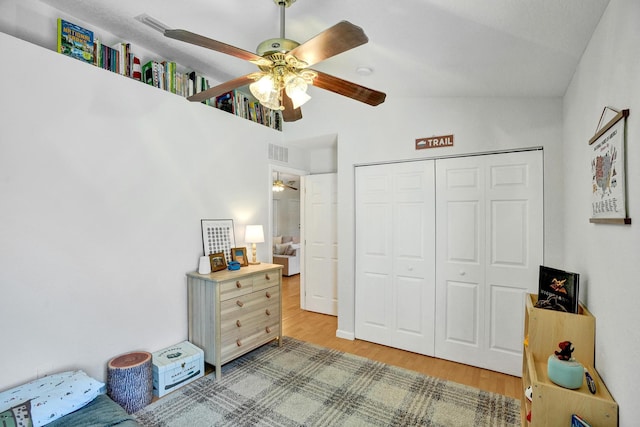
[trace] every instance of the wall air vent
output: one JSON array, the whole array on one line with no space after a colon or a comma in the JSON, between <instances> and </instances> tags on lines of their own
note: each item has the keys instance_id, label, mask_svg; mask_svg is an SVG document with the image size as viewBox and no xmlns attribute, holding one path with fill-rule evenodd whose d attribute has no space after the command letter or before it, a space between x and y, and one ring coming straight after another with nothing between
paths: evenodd
<instances>
[{"instance_id":1,"label":"wall air vent","mask_svg":"<svg viewBox=\"0 0 640 427\"><path fill-rule=\"evenodd\" d=\"M279 146L274 144L269 144L269 159L278 161L288 163L288 147Z\"/></svg>"}]
</instances>

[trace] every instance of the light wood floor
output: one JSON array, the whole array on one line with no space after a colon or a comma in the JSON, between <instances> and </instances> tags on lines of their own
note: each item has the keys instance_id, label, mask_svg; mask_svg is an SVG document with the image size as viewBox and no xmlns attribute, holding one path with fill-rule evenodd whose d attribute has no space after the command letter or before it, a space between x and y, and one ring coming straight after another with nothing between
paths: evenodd
<instances>
[{"instance_id":1,"label":"light wood floor","mask_svg":"<svg viewBox=\"0 0 640 427\"><path fill-rule=\"evenodd\" d=\"M300 288L299 275L288 277L283 277L283 335L337 350L358 355L389 364L420 372L424 374L449 380L519 399L522 393L521 378L444 360L421 355L360 340L352 341L336 337L337 325L337 317L300 310Z\"/></svg>"}]
</instances>

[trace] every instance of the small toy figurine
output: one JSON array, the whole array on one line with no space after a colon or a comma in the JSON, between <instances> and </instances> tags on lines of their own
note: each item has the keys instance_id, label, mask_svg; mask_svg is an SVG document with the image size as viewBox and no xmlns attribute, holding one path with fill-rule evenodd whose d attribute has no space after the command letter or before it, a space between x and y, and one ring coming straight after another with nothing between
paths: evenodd
<instances>
[{"instance_id":1,"label":"small toy figurine","mask_svg":"<svg viewBox=\"0 0 640 427\"><path fill-rule=\"evenodd\" d=\"M558 359L567 361L571 359L571 356L574 350L570 341L563 341L558 344L561 351L555 351L555 355L556 355Z\"/></svg>"}]
</instances>

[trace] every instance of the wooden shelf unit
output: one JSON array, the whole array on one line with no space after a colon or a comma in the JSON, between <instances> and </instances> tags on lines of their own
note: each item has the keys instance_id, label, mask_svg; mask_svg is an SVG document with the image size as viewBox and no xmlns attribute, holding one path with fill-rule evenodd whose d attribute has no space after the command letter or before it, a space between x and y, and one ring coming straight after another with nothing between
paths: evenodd
<instances>
[{"instance_id":1,"label":"wooden shelf unit","mask_svg":"<svg viewBox=\"0 0 640 427\"><path fill-rule=\"evenodd\" d=\"M525 309L525 327L524 332L526 340L523 353L522 398L522 426L558 426L565 427L570 425L572 414L577 414L593 426L604 427L618 425L618 406L594 367L595 341L595 318L584 306L580 305L578 314L567 313L551 310L536 308L537 295L527 294ZM547 377L547 359L558 347L560 341L571 341L575 349L573 357L586 367L596 383L596 394L590 394L585 380L579 389L573 390L556 385ZM527 401L525 391L531 384L533 393L532 402ZM526 415L531 410L531 423L527 422Z\"/></svg>"}]
</instances>

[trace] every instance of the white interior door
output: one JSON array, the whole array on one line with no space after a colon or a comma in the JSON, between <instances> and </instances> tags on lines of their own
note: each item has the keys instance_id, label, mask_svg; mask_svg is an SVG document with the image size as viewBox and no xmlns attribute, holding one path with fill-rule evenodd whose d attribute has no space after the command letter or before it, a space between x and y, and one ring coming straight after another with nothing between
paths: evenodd
<instances>
[{"instance_id":1,"label":"white interior door","mask_svg":"<svg viewBox=\"0 0 640 427\"><path fill-rule=\"evenodd\" d=\"M330 174L309 175L302 177L302 185L304 201L304 268L302 272L304 283L304 292L301 296L301 308L308 310L336 316L337 310L337 174Z\"/></svg>"},{"instance_id":2,"label":"white interior door","mask_svg":"<svg viewBox=\"0 0 640 427\"><path fill-rule=\"evenodd\" d=\"M435 288L434 219L434 165L433 160L407 163L356 167L356 246L355 333L357 338L432 356L434 349Z\"/></svg>"},{"instance_id":3,"label":"white interior door","mask_svg":"<svg viewBox=\"0 0 640 427\"><path fill-rule=\"evenodd\" d=\"M512 153L438 160L436 167L436 239L437 251L436 296L437 302L435 356L519 376L521 371L522 332L524 307L524 293L537 290L537 273L539 265L543 263L543 174L542 151Z\"/></svg>"}]
</instances>

